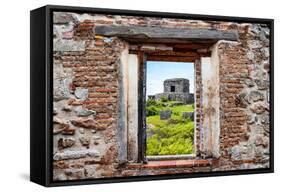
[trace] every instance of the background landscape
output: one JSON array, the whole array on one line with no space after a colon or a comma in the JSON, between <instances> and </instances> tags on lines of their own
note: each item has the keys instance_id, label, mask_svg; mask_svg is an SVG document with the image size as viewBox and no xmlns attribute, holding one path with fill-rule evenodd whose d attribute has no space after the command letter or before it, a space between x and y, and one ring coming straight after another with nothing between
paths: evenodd
<instances>
[{"instance_id":1,"label":"background landscape","mask_svg":"<svg viewBox=\"0 0 281 192\"><path fill-rule=\"evenodd\" d=\"M170 101L162 97L160 100L148 99L146 104L147 128L147 155L171 155L190 154L194 152L193 142L194 138L194 124L193 119L183 117L182 112L194 112L194 104L188 104L190 105L183 104L177 101ZM153 95L157 93L163 92L163 81L170 78L185 78L190 80L190 92L194 94L194 70L193 63L171 62L147 62L147 95ZM160 110L171 110L172 114L170 119L165 120L160 120Z\"/></svg>"}]
</instances>

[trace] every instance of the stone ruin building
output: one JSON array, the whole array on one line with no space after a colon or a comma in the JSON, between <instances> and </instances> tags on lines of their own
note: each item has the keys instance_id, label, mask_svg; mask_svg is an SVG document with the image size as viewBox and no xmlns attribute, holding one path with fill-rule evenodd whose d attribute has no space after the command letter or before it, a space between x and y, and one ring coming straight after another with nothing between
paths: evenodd
<instances>
[{"instance_id":1,"label":"stone ruin building","mask_svg":"<svg viewBox=\"0 0 281 192\"><path fill-rule=\"evenodd\" d=\"M182 102L182 103L186 104L190 104L194 102L194 94L189 93L189 81L188 79L180 78L175 78L171 79L166 79L163 84L164 86L164 92L162 93L155 94L155 96L150 96L150 98L155 98L156 100L160 100L161 98L165 98L169 100Z\"/></svg>"},{"instance_id":2,"label":"stone ruin building","mask_svg":"<svg viewBox=\"0 0 281 192\"><path fill-rule=\"evenodd\" d=\"M270 27L265 23L251 23L171 18L134 16L116 14L111 15L92 13L53 12L53 21L54 108L53 117L53 181L147 175L206 172L266 168L270 168L270 107L269 102L270 56L269 52L270 42ZM151 61L170 61L193 62L195 70L195 87L194 91L195 113L194 118L195 158L181 160L180 164L176 161L166 163L151 161L145 154L143 102L145 98L142 86L144 86L144 59ZM170 80L165 82L164 95L167 91L170 96L177 93L181 82L181 93L189 93L187 80L174 81Z\"/></svg>"}]
</instances>

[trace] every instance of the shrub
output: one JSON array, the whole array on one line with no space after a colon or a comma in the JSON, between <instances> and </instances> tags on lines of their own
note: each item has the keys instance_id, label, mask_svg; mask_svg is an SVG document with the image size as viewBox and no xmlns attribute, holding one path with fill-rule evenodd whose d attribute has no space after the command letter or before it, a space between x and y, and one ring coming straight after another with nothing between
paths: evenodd
<instances>
[{"instance_id":1,"label":"shrub","mask_svg":"<svg viewBox=\"0 0 281 192\"><path fill-rule=\"evenodd\" d=\"M155 106L150 106L146 107L146 116L152 116L160 114L159 113L159 112Z\"/></svg>"},{"instance_id":2,"label":"shrub","mask_svg":"<svg viewBox=\"0 0 281 192\"><path fill-rule=\"evenodd\" d=\"M174 116L168 120L167 123L168 124L185 124L186 122L186 124L192 121L188 118L184 119L180 116Z\"/></svg>"},{"instance_id":3,"label":"shrub","mask_svg":"<svg viewBox=\"0 0 281 192\"><path fill-rule=\"evenodd\" d=\"M177 118L171 118L166 122L169 124L176 124L181 123L181 120Z\"/></svg>"},{"instance_id":4,"label":"shrub","mask_svg":"<svg viewBox=\"0 0 281 192\"><path fill-rule=\"evenodd\" d=\"M161 97L160 100L162 102L167 102L168 100L169 99L165 97Z\"/></svg>"},{"instance_id":5,"label":"shrub","mask_svg":"<svg viewBox=\"0 0 281 192\"><path fill-rule=\"evenodd\" d=\"M157 126L151 129L150 131L152 131L153 135L147 138L147 155L168 155L185 154L189 154L194 152L193 146L194 130L193 132L194 126L193 121L188 123L168 124Z\"/></svg>"},{"instance_id":6,"label":"shrub","mask_svg":"<svg viewBox=\"0 0 281 192\"><path fill-rule=\"evenodd\" d=\"M180 116L180 112L176 111L178 112L174 112L172 113L176 116Z\"/></svg>"},{"instance_id":7,"label":"shrub","mask_svg":"<svg viewBox=\"0 0 281 192\"><path fill-rule=\"evenodd\" d=\"M157 105L157 101L153 99L148 99L146 102L146 106L150 106Z\"/></svg>"},{"instance_id":8,"label":"shrub","mask_svg":"<svg viewBox=\"0 0 281 192\"><path fill-rule=\"evenodd\" d=\"M163 105L171 103L169 102L164 102L155 100L157 101L148 102L150 106L146 106L147 119L147 125L152 125L147 130L147 148L146 155L166 155L187 154L194 153L194 148L193 144L194 138L194 122L188 118L186 119L182 118L182 112L188 111L192 111L192 105L166 106ZM168 109L172 110L172 115L170 119L166 120L161 120L159 114L161 110L166 110Z\"/></svg>"}]
</instances>

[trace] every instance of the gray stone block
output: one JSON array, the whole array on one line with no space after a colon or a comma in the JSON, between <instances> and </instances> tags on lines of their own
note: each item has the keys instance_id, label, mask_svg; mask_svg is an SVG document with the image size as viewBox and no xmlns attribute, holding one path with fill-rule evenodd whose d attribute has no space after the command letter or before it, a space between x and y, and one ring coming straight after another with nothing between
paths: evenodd
<instances>
[{"instance_id":1,"label":"gray stone block","mask_svg":"<svg viewBox=\"0 0 281 192\"><path fill-rule=\"evenodd\" d=\"M69 86L72 82L72 79L68 78L64 78L60 79L54 79L54 97L53 95L54 101L58 101L70 98L71 96L70 89L69 91Z\"/></svg>"},{"instance_id":2,"label":"gray stone block","mask_svg":"<svg viewBox=\"0 0 281 192\"><path fill-rule=\"evenodd\" d=\"M246 98L246 99L248 103L252 103L257 101L261 101L264 100L264 96L262 92L258 91L251 91L247 97Z\"/></svg>"},{"instance_id":3,"label":"gray stone block","mask_svg":"<svg viewBox=\"0 0 281 192\"><path fill-rule=\"evenodd\" d=\"M56 51L66 52L69 51L85 51L85 41L79 41L69 40L61 39L58 39L54 40L54 45L53 43L54 47L53 50Z\"/></svg>"},{"instance_id":4,"label":"gray stone block","mask_svg":"<svg viewBox=\"0 0 281 192\"><path fill-rule=\"evenodd\" d=\"M185 119L189 118L190 120L194 121L194 112L182 112L182 118Z\"/></svg>"},{"instance_id":5,"label":"gray stone block","mask_svg":"<svg viewBox=\"0 0 281 192\"><path fill-rule=\"evenodd\" d=\"M57 161L58 160L59 160L76 159L88 157L96 157L94 158L100 157L100 152L96 150L92 150L94 149L90 150L84 150L76 151L78 150L74 151L68 150L69 151L59 152L54 154L53 159Z\"/></svg>"},{"instance_id":6,"label":"gray stone block","mask_svg":"<svg viewBox=\"0 0 281 192\"><path fill-rule=\"evenodd\" d=\"M53 18L53 23L56 24L67 24L72 21L74 21L74 16L73 18L72 14L68 13L60 12L58 13L54 13Z\"/></svg>"},{"instance_id":7,"label":"gray stone block","mask_svg":"<svg viewBox=\"0 0 281 192\"><path fill-rule=\"evenodd\" d=\"M82 117L87 117L91 115L95 115L96 113L96 111L85 109L81 107L79 107L75 109L75 113L76 111L77 116Z\"/></svg>"},{"instance_id":8,"label":"gray stone block","mask_svg":"<svg viewBox=\"0 0 281 192\"><path fill-rule=\"evenodd\" d=\"M88 89L82 88L76 88L75 93L74 93L76 97L76 98L84 100L88 98Z\"/></svg>"},{"instance_id":9,"label":"gray stone block","mask_svg":"<svg viewBox=\"0 0 281 192\"><path fill-rule=\"evenodd\" d=\"M160 113L160 119L163 120L170 119L171 117L172 111L170 110L161 110Z\"/></svg>"}]
</instances>

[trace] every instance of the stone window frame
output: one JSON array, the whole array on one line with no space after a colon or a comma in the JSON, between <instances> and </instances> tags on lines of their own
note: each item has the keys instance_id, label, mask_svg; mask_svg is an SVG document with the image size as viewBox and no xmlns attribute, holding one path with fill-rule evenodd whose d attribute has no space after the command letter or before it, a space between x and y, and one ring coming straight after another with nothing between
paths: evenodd
<instances>
[{"instance_id":1,"label":"stone window frame","mask_svg":"<svg viewBox=\"0 0 281 192\"><path fill-rule=\"evenodd\" d=\"M220 41L237 41L239 38L238 32L234 30L229 31L209 29L191 29L180 30L171 28L159 27L123 26L117 26L109 25L107 26L95 26L95 33L99 35L119 38L124 41L125 47L121 54L119 74L119 87L118 134L117 138L119 150L119 157L120 162L147 162L145 153L146 149L146 137L145 133L146 127L144 105L145 107L146 75L146 60L153 61L153 60L162 61L174 61L193 62L195 66L196 80L195 103L195 136L194 140L195 144L196 158L218 158L220 154L219 150L220 124L219 74L219 66L218 45Z\"/></svg>"},{"instance_id":2,"label":"stone window frame","mask_svg":"<svg viewBox=\"0 0 281 192\"><path fill-rule=\"evenodd\" d=\"M130 102L135 102L134 98L130 97L130 88L126 88L122 91L128 98L123 100L124 108L128 107L124 117L127 121L125 126L127 126L126 134L122 135L126 138L127 145L125 150L127 155L124 161L129 162L145 162L156 160L172 160L183 159L206 158L217 158L220 156L219 151L219 133L220 129L219 122L219 87L215 90L216 94L215 104L213 97L215 96L210 92L211 88L206 85L212 85L216 80L215 84L219 84L219 75L218 70L219 64L217 52L217 42L213 42L206 47L208 48L192 50L194 51L187 50L184 55L165 55L165 49L169 49L169 47L162 47L163 51L154 49L152 48L151 44L144 43L136 47L135 45L128 43L121 57L121 65L126 62L126 65L122 67L125 72L122 76L123 77L122 81L131 84L137 81L137 102L134 107ZM145 108L146 72L146 61L164 61L187 62L191 62L194 64L195 82L194 100L195 106L195 114L194 141L195 153L193 154L179 155L155 156L146 156L146 136L145 132L146 128ZM202 113L208 111L214 113L205 118L202 118ZM137 69L132 69L130 68L132 60L137 64ZM215 77L208 75L208 71L214 71ZM217 106L215 107L209 107L208 104L209 101ZM207 93L203 96L206 98L206 102L202 102L203 92ZM131 128L137 125L137 130L132 131ZM206 125L211 123L212 125L210 129ZM130 118L130 113L133 113L134 118ZM204 72L204 77L202 80L202 72ZM156 48L159 44L155 44Z\"/></svg>"}]
</instances>

